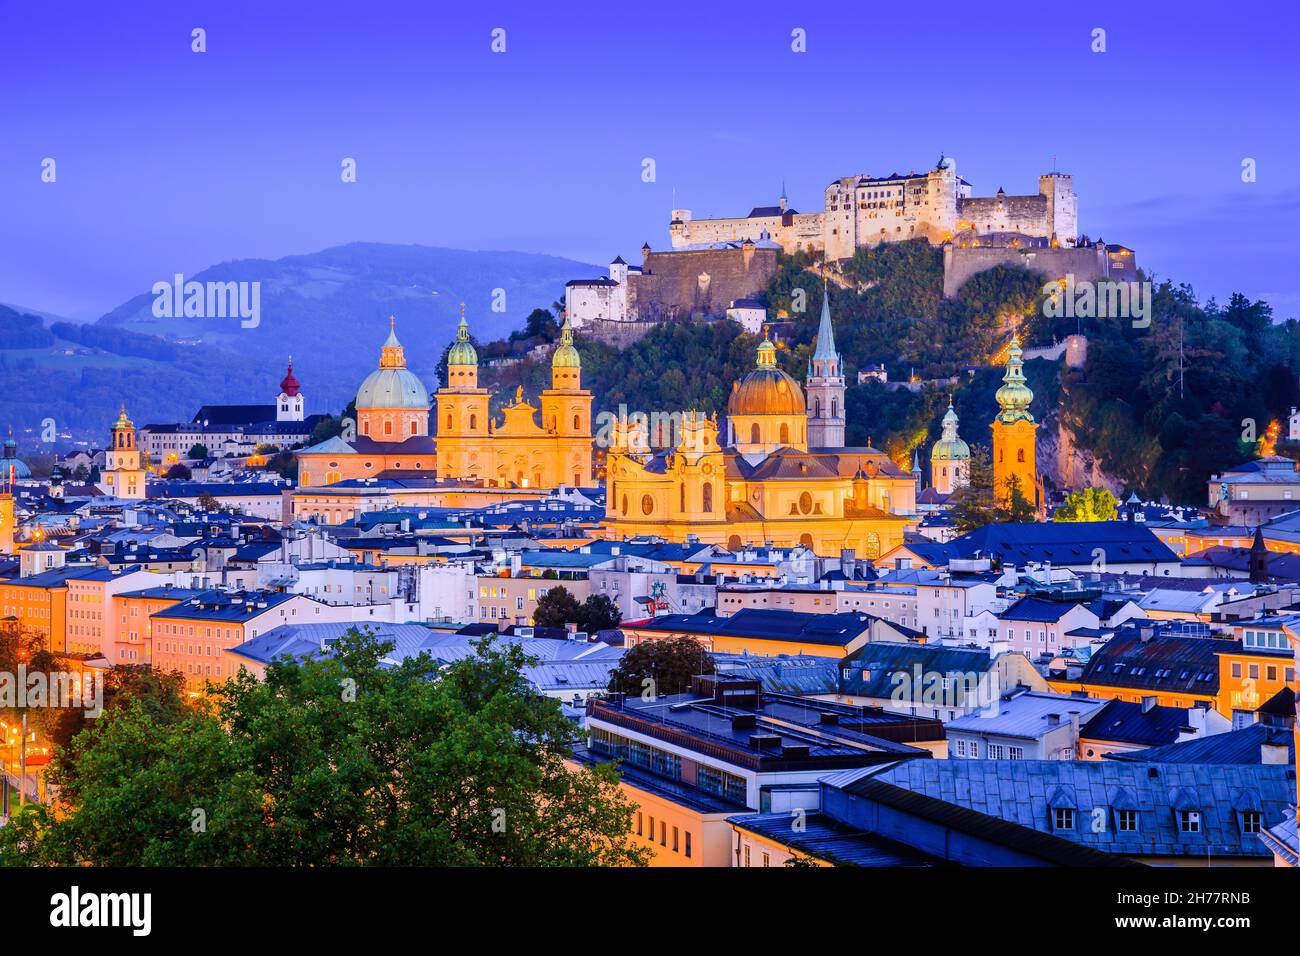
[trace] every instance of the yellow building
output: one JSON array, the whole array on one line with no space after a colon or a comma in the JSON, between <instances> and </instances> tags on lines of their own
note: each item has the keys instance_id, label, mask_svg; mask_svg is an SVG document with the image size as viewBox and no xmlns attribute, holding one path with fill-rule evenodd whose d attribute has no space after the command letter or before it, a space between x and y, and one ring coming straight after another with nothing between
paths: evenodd
<instances>
[{"instance_id":1,"label":"yellow building","mask_svg":"<svg viewBox=\"0 0 1300 956\"><path fill-rule=\"evenodd\" d=\"M327 485L351 479L382 477L426 477L432 475L435 464L435 445L429 434L429 395L420 378L408 369L403 348L395 333L395 321L390 317L390 334L382 346L378 368L364 379L356 395L356 423L345 423L344 433L297 452L300 487Z\"/></svg>"},{"instance_id":2,"label":"yellow building","mask_svg":"<svg viewBox=\"0 0 1300 956\"><path fill-rule=\"evenodd\" d=\"M540 393L537 406L525 401L520 388L513 403L503 406L503 419L497 423L489 412L490 391L478 386L478 360L462 313L456 341L448 352L448 382L435 395L437 422L437 474L439 478L480 481L496 487L553 488L562 485L590 487L592 480L592 393L581 388L581 363L567 315L561 333L561 340L552 357L552 386Z\"/></svg>"},{"instance_id":3,"label":"yellow building","mask_svg":"<svg viewBox=\"0 0 1300 956\"><path fill-rule=\"evenodd\" d=\"M606 537L615 539L654 534L679 543L694 535L701 543L720 544L734 550L745 545L806 546L821 555L838 555L843 548L854 548L859 556L872 559L901 544L908 516L915 512L915 479L873 447L809 447L809 413L800 383L777 366L775 346L766 337L758 347L756 368L735 384L728 405L728 440L723 448L716 418L692 411L683 415L679 443L667 452L651 453L647 424L629 419L615 423L606 467Z\"/></svg>"},{"instance_id":4,"label":"yellow building","mask_svg":"<svg viewBox=\"0 0 1300 956\"><path fill-rule=\"evenodd\" d=\"M113 423L110 444L105 453L105 462L99 486L106 495L129 499L142 499L146 497L145 471L142 466L141 453L136 446L136 434L133 423L128 419L123 404L118 419Z\"/></svg>"},{"instance_id":5,"label":"yellow building","mask_svg":"<svg viewBox=\"0 0 1300 956\"><path fill-rule=\"evenodd\" d=\"M592 485L591 393L582 389L580 361L567 320L552 360L552 387L540 394L539 407L525 401L520 389L513 402L504 406L502 422L492 420L489 391L478 386L478 364L462 309L456 340L448 353L448 383L434 394L437 412L432 436L430 426L430 395L421 381L409 368L393 327L381 350L379 367L364 380L357 393L355 428L298 452L300 487L325 486L353 479L370 478L401 479L430 478L459 480L497 488L547 489L565 485Z\"/></svg>"},{"instance_id":6,"label":"yellow building","mask_svg":"<svg viewBox=\"0 0 1300 956\"><path fill-rule=\"evenodd\" d=\"M0 495L0 555L14 555L16 524L16 518L13 494L3 491Z\"/></svg>"},{"instance_id":7,"label":"yellow building","mask_svg":"<svg viewBox=\"0 0 1300 956\"><path fill-rule=\"evenodd\" d=\"M1036 431L1038 426L1028 409L1034 394L1028 387L1023 374L1022 352L1018 338L1012 338L1003 383L996 394L1000 412L991 424L994 490L996 496L1001 502L1009 498L1014 478L1022 495L1041 515L1044 504L1041 482L1036 467Z\"/></svg>"}]
</instances>

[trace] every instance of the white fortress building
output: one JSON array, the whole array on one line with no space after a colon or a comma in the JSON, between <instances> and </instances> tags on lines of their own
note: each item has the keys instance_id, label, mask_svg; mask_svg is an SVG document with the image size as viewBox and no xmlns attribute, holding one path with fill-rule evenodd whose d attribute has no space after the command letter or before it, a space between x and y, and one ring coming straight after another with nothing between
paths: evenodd
<instances>
[{"instance_id":1,"label":"white fortress building","mask_svg":"<svg viewBox=\"0 0 1300 956\"><path fill-rule=\"evenodd\" d=\"M857 248L924 237L934 244L946 243L1004 245L1022 237L1050 246L1071 247L1078 238L1077 199L1070 174L1051 172L1039 177L1037 195L1008 196L1001 188L993 197L971 197L971 185L957 175L954 160L942 156L935 168L925 173L892 174L884 177L852 176L834 180L826 189L824 211L804 214L789 208L783 195L778 205L756 207L744 218L694 220L689 209L673 209L669 229L673 249L699 248L707 244L771 239L789 254L800 250L824 251L828 260L850 258Z\"/></svg>"}]
</instances>

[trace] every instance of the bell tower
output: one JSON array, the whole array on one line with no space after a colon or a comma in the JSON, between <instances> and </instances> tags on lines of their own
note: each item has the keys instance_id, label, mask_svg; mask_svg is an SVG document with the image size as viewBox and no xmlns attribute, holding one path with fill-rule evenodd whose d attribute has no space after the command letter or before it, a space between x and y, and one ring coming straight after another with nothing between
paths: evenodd
<instances>
[{"instance_id":1,"label":"bell tower","mask_svg":"<svg viewBox=\"0 0 1300 956\"><path fill-rule=\"evenodd\" d=\"M552 472L551 486L571 483L577 487L586 487L592 484L591 453L591 409L594 395L581 387L581 357L575 346L572 327L566 312L558 345L552 357L552 387L539 393L542 428L557 438L556 460L550 463Z\"/></svg>"},{"instance_id":2,"label":"bell tower","mask_svg":"<svg viewBox=\"0 0 1300 956\"><path fill-rule=\"evenodd\" d=\"M845 414L844 405L846 388L842 356L836 351L829 305L829 289L828 284L824 292L816 349L810 361L806 383L808 445L813 448L843 448L845 443Z\"/></svg>"},{"instance_id":3,"label":"bell tower","mask_svg":"<svg viewBox=\"0 0 1300 956\"><path fill-rule=\"evenodd\" d=\"M472 343L462 303L456 338L447 354L447 383L435 393L437 425L437 477L442 478L473 479L486 477L490 469L490 455L486 440L489 434L489 390L477 386L478 361L476 349Z\"/></svg>"},{"instance_id":4,"label":"bell tower","mask_svg":"<svg viewBox=\"0 0 1300 956\"><path fill-rule=\"evenodd\" d=\"M1012 337L1003 383L996 394L1000 410L992 425L994 496L1002 504L1008 500L1013 477L1023 497L1040 513L1042 508L1042 499L1036 464L1036 431L1038 426L1028 409L1034 395L1027 385L1023 372L1022 352L1018 337Z\"/></svg>"},{"instance_id":5,"label":"bell tower","mask_svg":"<svg viewBox=\"0 0 1300 956\"><path fill-rule=\"evenodd\" d=\"M136 445L136 434L133 424L126 414L123 404L119 416L112 426L110 445L105 452L105 463L101 478L101 486L106 494L121 498L142 499L146 497L145 474L141 465L141 454Z\"/></svg>"}]
</instances>

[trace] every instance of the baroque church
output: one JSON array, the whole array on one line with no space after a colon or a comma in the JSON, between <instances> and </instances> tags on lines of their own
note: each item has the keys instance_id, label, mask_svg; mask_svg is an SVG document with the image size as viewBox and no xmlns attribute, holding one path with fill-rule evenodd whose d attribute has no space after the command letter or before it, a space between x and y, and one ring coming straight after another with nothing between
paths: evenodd
<instances>
[{"instance_id":1,"label":"baroque church","mask_svg":"<svg viewBox=\"0 0 1300 956\"><path fill-rule=\"evenodd\" d=\"M567 319L552 359L552 383L534 405L524 399L521 388L503 409L500 422L491 415L489 389L478 387L478 360L462 308L456 339L448 353L447 383L433 395L435 420L431 423L430 396L421 379L409 369L392 319L388 338L381 347L378 368L367 376L356 393L356 423L346 422L344 433L298 452L300 487L319 486L360 478L421 478L471 482L492 487L545 488L592 485L591 393L581 388L581 363Z\"/></svg>"},{"instance_id":2,"label":"baroque church","mask_svg":"<svg viewBox=\"0 0 1300 956\"><path fill-rule=\"evenodd\" d=\"M903 543L904 529L915 512L915 479L872 447L845 447L845 379L842 359L835 348L828 298L824 296L815 351L809 365L806 388L777 366L775 346L766 336L757 348L756 367L735 384L728 402L726 436L721 440L717 419L695 411L686 413L679 443L671 449L653 453L644 423L616 423L606 469L606 534L613 538L655 535L678 542L691 538L735 549L748 544L805 545L821 555L837 555L844 549L854 549L859 557L874 558Z\"/></svg>"}]
</instances>

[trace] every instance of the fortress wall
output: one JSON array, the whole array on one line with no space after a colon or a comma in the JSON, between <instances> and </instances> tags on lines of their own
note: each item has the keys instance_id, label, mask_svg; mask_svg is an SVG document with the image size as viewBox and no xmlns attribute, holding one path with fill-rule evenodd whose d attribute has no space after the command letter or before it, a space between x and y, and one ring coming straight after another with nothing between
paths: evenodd
<instances>
[{"instance_id":1,"label":"fortress wall","mask_svg":"<svg viewBox=\"0 0 1300 956\"><path fill-rule=\"evenodd\" d=\"M645 257L642 275L629 275L629 314L644 322L688 318L693 315L722 316L734 299L756 296L765 291L777 269L777 250L773 248L731 249L652 252Z\"/></svg>"},{"instance_id":2,"label":"fortress wall","mask_svg":"<svg viewBox=\"0 0 1300 956\"><path fill-rule=\"evenodd\" d=\"M1024 268L1042 275L1047 280L1059 279L1073 273L1076 281L1096 281L1110 277L1109 261L1104 247L1019 249L1008 247L960 247L949 244L944 249L944 294L947 298L955 295L963 283L975 274L1001 265ZM1133 275L1115 277L1133 280Z\"/></svg>"},{"instance_id":3,"label":"fortress wall","mask_svg":"<svg viewBox=\"0 0 1300 956\"><path fill-rule=\"evenodd\" d=\"M1001 201L997 198L969 198L961 201L959 215L960 220L971 223L978 232L1018 232L1034 236L1049 237L1048 197L1041 195L1027 196L1006 196Z\"/></svg>"}]
</instances>

